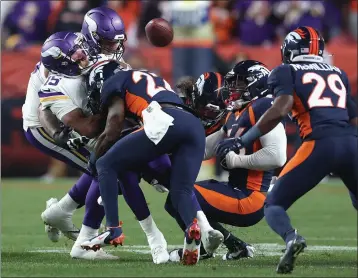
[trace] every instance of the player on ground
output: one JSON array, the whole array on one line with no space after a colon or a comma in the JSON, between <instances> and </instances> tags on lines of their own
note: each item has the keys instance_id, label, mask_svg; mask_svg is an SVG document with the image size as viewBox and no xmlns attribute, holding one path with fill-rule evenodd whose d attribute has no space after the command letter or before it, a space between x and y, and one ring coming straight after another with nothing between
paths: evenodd
<instances>
[{"instance_id":1,"label":"player on ground","mask_svg":"<svg viewBox=\"0 0 358 278\"><path fill-rule=\"evenodd\" d=\"M294 202L313 188L327 175L332 172L339 176L349 190L353 203L356 204L358 176L357 159L357 125L358 121L355 102L351 99L349 82L346 73L339 68L323 63L324 44L323 37L313 27L298 27L286 36L281 49L283 64L272 71L268 80L269 90L276 97L273 105L251 129L241 137L224 141L219 144L217 154L224 155L232 150L238 150L249 145L259 137L271 131L288 113L292 112L292 117L298 124L303 142L296 154L287 164L282 171L272 190L267 197L265 204L265 217L270 227L286 241L286 250L277 267L277 273L290 273L293 269L295 260L306 246L306 240L292 227L286 211Z\"/></svg>"},{"instance_id":2,"label":"player on ground","mask_svg":"<svg viewBox=\"0 0 358 278\"><path fill-rule=\"evenodd\" d=\"M151 72L131 70L117 73L105 80L101 92L101 103L104 109L108 111L107 121L105 130L100 136L94 152L91 157L92 167L98 171L101 193L105 208L108 230L102 234L81 245L85 248L96 248L102 245L118 245L122 240L122 230L119 226L118 206L117 202L118 188L112 185L116 179L122 180L124 173L148 162L163 154L172 153L172 166L170 180L171 200L175 209L181 216L185 224L186 230L183 259L184 264L194 264L198 262L200 244L202 239L206 249L215 251L223 240L223 235L211 227L199 206L193 191L193 186L199 171L205 148L205 133L199 119L195 117L189 109L185 107L182 101L173 91L166 81ZM130 115L144 121L144 128L118 140L121 131L124 117Z\"/></svg>"},{"instance_id":3,"label":"player on ground","mask_svg":"<svg viewBox=\"0 0 358 278\"><path fill-rule=\"evenodd\" d=\"M260 221L264 215L263 207L266 193L269 188L274 168L282 167L286 160L286 149L287 145L285 132L282 122L277 127L266 135L261 137L239 153L232 152L228 153L222 163L225 169L229 171L229 182L221 182L214 180L200 181L195 184L195 193L202 208L208 219L211 226L222 232L225 238L224 245L230 250L223 256L223 260L233 260L245 257L253 257L254 248L237 238L221 226L218 222L240 227L246 227L254 225ZM247 60L237 64L224 78L216 73L205 73L197 80L193 90L184 93L187 97L187 102L201 117L206 126L210 128L220 122L227 104L231 109L221 129L206 138L205 160L214 157L216 145L226 137L234 137L245 133L271 106L273 99L267 96L267 78L270 71L259 61ZM182 250L170 252L171 260L176 261ZM166 207L169 213L175 218L168 201ZM225 80L225 87L222 87L220 80ZM204 249L200 254L205 255ZM176 219L180 225L181 220Z\"/></svg>"}]
</instances>

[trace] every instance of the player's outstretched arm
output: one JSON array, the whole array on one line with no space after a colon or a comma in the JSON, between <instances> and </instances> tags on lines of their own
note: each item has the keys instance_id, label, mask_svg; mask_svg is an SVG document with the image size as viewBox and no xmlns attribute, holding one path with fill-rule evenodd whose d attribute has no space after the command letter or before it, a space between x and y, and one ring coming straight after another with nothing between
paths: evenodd
<instances>
[{"instance_id":1,"label":"player's outstretched arm","mask_svg":"<svg viewBox=\"0 0 358 278\"><path fill-rule=\"evenodd\" d=\"M61 119L64 124L72 128L81 135L89 138L93 138L99 135L100 133L103 129L103 118L100 114L96 115L86 116L80 108L77 108L66 114Z\"/></svg>"},{"instance_id":2,"label":"player's outstretched arm","mask_svg":"<svg viewBox=\"0 0 358 278\"><path fill-rule=\"evenodd\" d=\"M113 97L108 108L108 112L107 117L105 129L101 135L99 136L98 141L95 148L95 156L97 160L100 157L119 139L122 131L125 117L125 108L123 99L117 97Z\"/></svg>"}]
</instances>

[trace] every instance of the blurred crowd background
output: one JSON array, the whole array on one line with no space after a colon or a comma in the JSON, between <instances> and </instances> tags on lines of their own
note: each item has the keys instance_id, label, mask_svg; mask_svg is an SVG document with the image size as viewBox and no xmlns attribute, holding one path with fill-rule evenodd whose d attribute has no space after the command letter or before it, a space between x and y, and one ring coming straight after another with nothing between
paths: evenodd
<instances>
[{"instance_id":1,"label":"blurred crowd background","mask_svg":"<svg viewBox=\"0 0 358 278\"><path fill-rule=\"evenodd\" d=\"M357 96L357 18L358 12L356 0L294 1L279 1L275 0L261 1L239 0L199 1L137 1L133 0L111 1L102 0L80 1L53 1L45 0L33 1L1 1L2 93L2 175L36 175L45 174L49 159L38 152L28 144L22 134L21 111L29 76L40 56L40 48L45 39L55 31L80 31L85 13L90 9L102 5L106 5L117 11L124 21L128 38L124 59L135 68L147 68L160 74L174 85L180 77L189 75L197 77L205 71L218 71L225 75L236 62L249 58L263 61L271 69L280 63L280 44L286 33L299 26L308 25L320 30L327 43L325 58L327 62L341 67L348 73L352 86L352 93ZM170 21L173 26L175 35L171 46L164 48L151 47L145 37L144 27L152 18L162 17ZM293 155L299 142L294 125L288 124L287 129L290 146L288 150L289 157ZM47 174L51 176L62 175L64 171L60 167L51 169ZM28 161L38 160L38 166L28 167Z\"/></svg>"}]
</instances>

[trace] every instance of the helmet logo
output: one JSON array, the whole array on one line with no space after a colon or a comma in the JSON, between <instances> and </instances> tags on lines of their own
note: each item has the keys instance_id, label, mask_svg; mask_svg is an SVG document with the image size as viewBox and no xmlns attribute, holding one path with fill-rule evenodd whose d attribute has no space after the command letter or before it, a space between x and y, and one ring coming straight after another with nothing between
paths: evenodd
<instances>
[{"instance_id":1,"label":"helmet logo","mask_svg":"<svg viewBox=\"0 0 358 278\"><path fill-rule=\"evenodd\" d=\"M51 56L55 59L59 59L61 57L62 53L61 49L59 47L55 46L52 47L45 51L41 53L42 58L43 57L47 57Z\"/></svg>"},{"instance_id":2,"label":"helmet logo","mask_svg":"<svg viewBox=\"0 0 358 278\"><path fill-rule=\"evenodd\" d=\"M248 68L248 72L259 72L263 74L263 76L268 75L270 72L267 68L261 65L253 65L255 66L250 66L252 67Z\"/></svg>"},{"instance_id":3,"label":"helmet logo","mask_svg":"<svg viewBox=\"0 0 358 278\"><path fill-rule=\"evenodd\" d=\"M301 40L301 38L300 34L294 31L292 32L290 32L286 37L286 39L288 43L292 41L292 42L297 43L299 42L296 40Z\"/></svg>"}]
</instances>

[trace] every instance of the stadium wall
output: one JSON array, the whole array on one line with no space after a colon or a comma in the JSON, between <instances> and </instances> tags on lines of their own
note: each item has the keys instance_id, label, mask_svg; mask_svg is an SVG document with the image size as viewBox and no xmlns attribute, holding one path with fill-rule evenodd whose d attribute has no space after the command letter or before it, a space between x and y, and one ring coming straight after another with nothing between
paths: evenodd
<instances>
[{"instance_id":1,"label":"stadium wall","mask_svg":"<svg viewBox=\"0 0 358 278\"><path fill-rule=\"evenodd\" d=\"M46 170L49 162L49 158L38 151L28 143L24 135L22 125L22 116L21 107L24 102L28 80L30 75L39 59L40 53L40 46L34 46L21 51L13 52L7 52L5 51L1 53L2 64L1 81L1 109L2 113L1 122L1 166L2 176L37 176L43 174ZM280 49L278 45L267 48L257 47L249 47L238 44L226 45L216 49L217 53L225 59L230 59L238 53L244 53L250 58L262 61L270 68L277 66L280 62ZM357 96L357 52L356 45L328 45L328 51L333 54L333 64L343 69L347 72L350 81L353 95ZM144 63L148 69L158 69L163 77L170 82L172 77L171 52L171 48L140 48L139 51ZM287 124L287 131L290 145L288 149L288 155L292 157L299 142L296 133L296 128L291 124Z\"/></svg>"}]
</instances>

